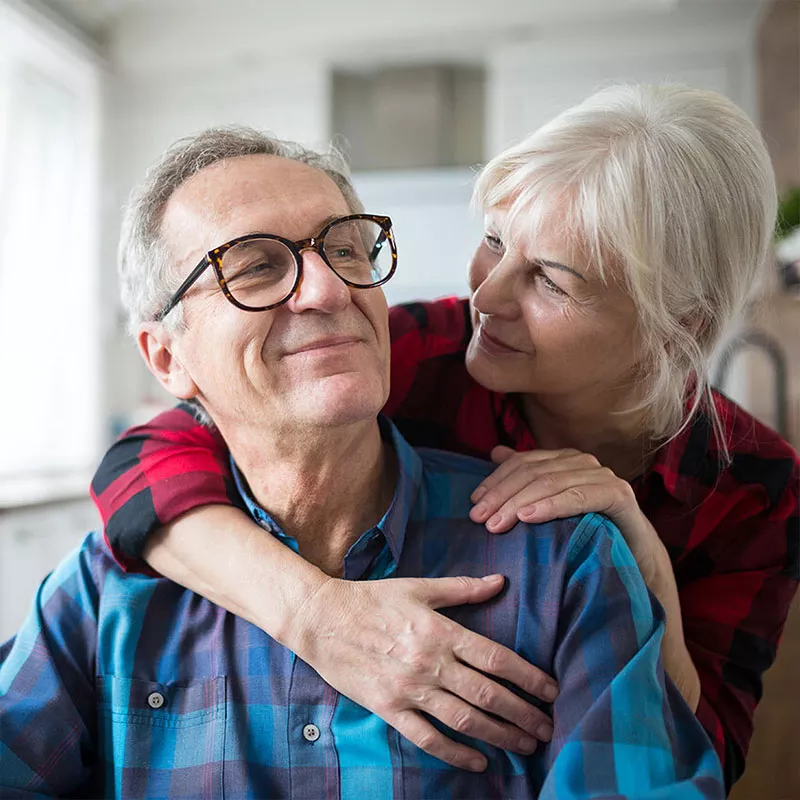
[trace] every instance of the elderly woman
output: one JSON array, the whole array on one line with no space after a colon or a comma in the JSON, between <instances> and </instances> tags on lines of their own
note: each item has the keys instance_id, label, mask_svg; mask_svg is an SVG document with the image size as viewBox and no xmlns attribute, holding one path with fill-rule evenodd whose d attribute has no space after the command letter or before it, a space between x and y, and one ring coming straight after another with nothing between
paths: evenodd
<instances>
[{"instance_id":1,"label":"elderly woman","mask_svg":"<svg viewBox=\"0 0 800 800\"><path fill-rule=\"evenodd\" d=\"M474 494L473 518L500 534L517 520L538 521L593 511L604 512L620 526L648 585L667 611L667 629L662 650L665 667L715 744L729 787L742 773L763 671L770 666L797 582L798 457L789 445L707 384L707 361L747 299L766 260L775 218L775 187L768 154L753 123L720 95L676 86L619 86L599 92L492 160L479 176L474 197L485 213L486 231L469 268L472 297L397 307L392 314L392 394L385 409L412 443L492 458L501 465ZM498 589L475 580L345 582L324 576L231 506L229 468L224 443L180 407L126 433L110 450L93 481L93 492L121 564L140 569L142 557L155 569L257 624L308 662L334 687L379 715L422 748L452 763L466 764L465 750L421 723L420 711L438 717L442 691L460 700L459 730L490 741L485 711L523 729L530 723L491 676L512 681L533 695L544 695L545 676L497 646L463 629L433 609L490 598Z\"/></svg>"}]
</instances>

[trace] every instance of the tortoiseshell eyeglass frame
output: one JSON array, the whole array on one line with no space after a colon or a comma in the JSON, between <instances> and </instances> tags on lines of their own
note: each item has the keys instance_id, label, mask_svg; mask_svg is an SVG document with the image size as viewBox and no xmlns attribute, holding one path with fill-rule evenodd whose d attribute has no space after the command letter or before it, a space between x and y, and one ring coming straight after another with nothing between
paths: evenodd
<instances>
[{"instance_id":1,"label":"tortoiseshell eyeglass frame","mask_svg":"<svg viewBox=\"0 0 800 800\"><path fill-rule=\"evenodd\" d=\"M179 302L194 283L198 280L208 267L212 266L219 286L228 301L243 311L256 312L272 310L287 302L299 287L302 275L302 251L310 249L317 253L331 270L347 285L354 288L373 288L385 284L394 274L397 264L397 251L392 229L391 219L386 215L352 214L333 219L325 225L317 236L297 241L293 241L277 235L255 233L236 238L208 252L182 283L159 313L155 316L155 321L162 321ZM224 253L239 244L258 239L267 239L280 242L288 248L294 256L296 268L295 277L292 287L280 301L266 306L253 307L242 304L233 297L222 273L222 260ZM340 223L353 220L365 220L374 222L382 228L390 245L392 260L391 269L387 275L374 283L364 284L355 283L344 278L332 267L324 252L325 237L331 228Z\"/></svg>"}]
</instances>

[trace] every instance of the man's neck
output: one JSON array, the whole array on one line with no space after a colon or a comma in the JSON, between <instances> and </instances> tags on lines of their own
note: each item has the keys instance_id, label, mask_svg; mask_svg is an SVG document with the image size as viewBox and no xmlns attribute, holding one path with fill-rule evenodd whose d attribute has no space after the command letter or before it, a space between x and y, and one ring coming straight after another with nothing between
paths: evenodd
<instances>
[{"instance_id":1,"label":"man's neck","mask_svg":"<svg viewBox=\"0 0 800 800\"><path fill-rule=\"evenodd\" d=\"M382 441L377 420L337 429L308 431L279 436L272 442L269 437L251 438L245 446L231 445L231 451L238 467L247 480L254 499L281 527L283 532L297 540L300 554L331 576L342 576L345 554L361 534L378 523L391 504L397 481L397 459L392 447Z\"/></svg>"}]
</instances>

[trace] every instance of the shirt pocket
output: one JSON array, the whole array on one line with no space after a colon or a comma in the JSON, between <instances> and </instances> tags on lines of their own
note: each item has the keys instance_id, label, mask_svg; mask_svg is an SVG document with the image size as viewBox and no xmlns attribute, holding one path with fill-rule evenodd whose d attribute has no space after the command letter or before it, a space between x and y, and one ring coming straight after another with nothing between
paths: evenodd
<instances>
[{"instance_id":1,"label":"shirt pocket","mask_svg":"<svg viewBox=\"0 0 800 800\"><path fill-rule=\"evenodd\" d=\"M100 768L105 769L106 796L138 798L151 796L172 797L223 798L223 767L225 740L227 685L225 676L190 682L164 683L113 676L99 676L97 680L99 723L98 729Z\"/></svg>"}]
</instances>

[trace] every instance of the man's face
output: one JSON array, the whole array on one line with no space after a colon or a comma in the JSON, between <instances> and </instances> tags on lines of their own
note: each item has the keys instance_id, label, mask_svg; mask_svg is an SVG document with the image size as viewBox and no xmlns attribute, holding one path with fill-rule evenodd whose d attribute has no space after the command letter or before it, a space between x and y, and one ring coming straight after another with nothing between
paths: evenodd
<instances>
[{"instance_id":1,"label":"man's face","mask_svg":"<svg viewBox=\"0 0 800 800\"><path fill-rule=\"evenodd\" d=\"M184 378L169 388L178 396L198 398L225 436L231 425L266 426L276 431L339 426L375 417L387 399L389 384L389 344L387 303L381 289L352 289L345 285L315 252L305 250L301 286L288 302L269 312L246 312L226 301L210 267L183 299L185 329L173 336L169 346L174 369L180 370ZM217 164L193 176L172 196L165 210L161 232L181 281L209 250L248 233L270 233L297 240L317 235L329 219L351 213L342 194L330 177L312 167L279 157L258 155L238 158Z\"/></svg>"}]
</instances>

